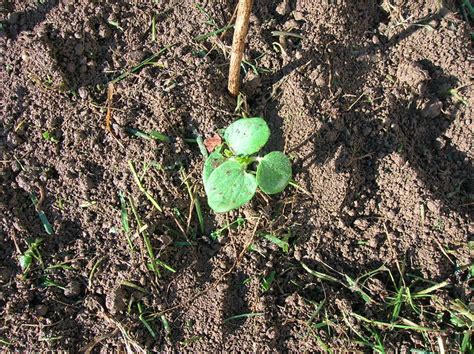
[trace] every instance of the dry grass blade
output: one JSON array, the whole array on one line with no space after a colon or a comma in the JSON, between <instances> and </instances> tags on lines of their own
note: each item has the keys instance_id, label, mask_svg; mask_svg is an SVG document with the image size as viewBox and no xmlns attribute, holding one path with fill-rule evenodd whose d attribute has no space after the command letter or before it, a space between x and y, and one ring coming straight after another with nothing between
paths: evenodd
<instances>
[{"instance_id":1,"label":"dry grass blade","mask_svg":"<svg viewBox=\"0 0 474 354\"><path fill-rule=\"evenodd\" d=\"M113 83L109 83L108 85L107 94L107 110L106 114L105 125L106 129L112 136L123 149L123 145L113 131L111 127L112 117L112 103L114 91L114 87Z\"/></svg>"}]
</instances>

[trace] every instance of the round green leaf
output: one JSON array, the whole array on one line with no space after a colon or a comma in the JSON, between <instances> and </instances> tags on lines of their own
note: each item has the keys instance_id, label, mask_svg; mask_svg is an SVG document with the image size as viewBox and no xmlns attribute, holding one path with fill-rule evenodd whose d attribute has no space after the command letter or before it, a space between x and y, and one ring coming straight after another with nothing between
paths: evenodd
<instances>
[{"instance_id":1,"label":"round green leaf","mask_svg":"<svg viewBox=\"0 0 474 354\"><path fill-rule=\"evenodd\" d=\"M227 143L233 152L238 155L250 155L259 151L268 141L270 134L270 130L264 119L257 117L253 118L243 118L238 120L233 123L225 130L224 137Z\"/></svg>"},{"instance_id":2,"label":"round green leaf","mask_svg":"<svg viewBox=\"0 0 474 354\"><path fill-rule=\"evenodd\" d=\"M254 175L247 173L242 165L233 160L228 160L215 169L211 174L206 183L206 191L208 198L208 205L216 212L226 212L239 207L248 202L254 195L257 187L257 183Z\"/></svg>"},{"instance_id":3,"label":"round green leaf","mask_svg":"<svg viewBox=\"0 0 474 354\"><path fill-rule=\"evenodd\" d=\"M291 164L287 156L283 153L279 151L274 151L264 156L260 161L257 168L257 172L256 176L258 185L262 191L268 194L274 194L283 191L290 181L292 174L292 169Z\"/></svg>"},{"instance_id":4,"label":"round green leaf","mask_svg":"<svg viewBox=\"0 0 474 354\"><path fill-rule=\"evenodd\" d=\"M206 188L207 181L212 172L227 159L220 153L215 151L209 155L204 164L202 177L205 188Z\"/></svg>"}]
</instances>

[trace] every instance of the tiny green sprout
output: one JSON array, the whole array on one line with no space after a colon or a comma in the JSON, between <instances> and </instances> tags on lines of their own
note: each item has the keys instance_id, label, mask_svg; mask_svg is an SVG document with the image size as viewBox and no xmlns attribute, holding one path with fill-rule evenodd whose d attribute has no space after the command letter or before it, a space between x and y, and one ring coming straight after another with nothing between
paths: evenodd
<instances>
[{"instance_id":1,"label":"tiny green sprout","mask_svg":"<svg viewBox=\"0 0 474 354\"><path fill-rule=\"evenodd\" d=\"M38 238L33 240L27 240L28 245L28 249L19 257L19 264L22 269L24 278L28 277L30 271L33 264L35 260L43 267L44 265L41 254L39 248L44 240Z\"/></svg>"},{"instance_id":2,"label":"tiny green sprout","mask_svg":"<svg viewBox=\"0 0 474 354\"><path fill-rule=\"evenodd\" d=\"M202 175L204 186L208 199L209 206L216 212L227 212L240 207L252 199L258 187L263 192L267 194L281 193L290 182L292 175L291 163L286 155L279 151L273 151L262 157L255 156L263 147L267 143L270 136L270 130L264 119L259 117L238 119L224 130L224 144L215 148L205 161ZM256 170L249 169L257 164Z\"/></svg>"},{"instance_id":3,"label":"tiny green sprout","mask_svg":"<svg viewBox=\"0 0 474 354\"><path fill-rule=\"evenodd\" d=\"M49 131L44 131L42 134L42 138L47 141L49 141L55 144L58 144L59 142L59 140Z\"/></svg>"}]
</instances>

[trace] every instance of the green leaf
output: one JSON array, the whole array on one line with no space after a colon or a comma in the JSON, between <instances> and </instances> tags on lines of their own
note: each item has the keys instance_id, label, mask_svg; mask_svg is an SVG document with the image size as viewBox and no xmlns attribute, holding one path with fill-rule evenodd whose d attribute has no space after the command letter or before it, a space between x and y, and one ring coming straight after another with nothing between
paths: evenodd
<instances>
[{"instance_id":1,"label":"green leaf","mask_svg":"<svg viewBox=\"0 0 474 354\"><path fill-rule=\"evenodd\" d=\"M281 248L284 253L288 253L289 248L289 244L287 240L289 235L283 239L280 239L275 236L271 234L265 234L264 237L265 238L271 242L275 244L280 248Z\"/></svg>"},{"instance_id":2,"label":"green leaf","mask_svg":"<svg viewBox=\"0 0 474 354\"><path fill-rule=\"evenodd\" d=\"M276 273L277 272L273 271L267 276L262 278L262 284L261 282L262 290L265 292L269 290L275 278Z\"/></svg>"},{"instance_id":3,"label":"green leaf","mask_svg":"<svg viewBox=\"0 0 474 354\"><path fill-rule=\"evenodd\" d=\"M268 194L274 194L283 191L290 181L292 174L291 164L287 156L279 151L274 151L264 156L260 161L257 168L257 172L256 176L258 185L262 191Z\"/></svg>"},{"instance_id":4,"label":"green leaf","mask_svg":"<svg viewBox=\"0 0 474 354\"><path fill-rule=\"evenodd\" d=\"M28 252L20 256L19 259L20 267L21 267L23 271L27 270L31 264L33 259L31 255Z\"/></svg>"},{"instance_id":5,"label":"green leaf","mask_svg":"<svg viewBox=\"0 0 474 354\"><path fill-rule=\"evenodd\" d=\"M212 152L207 158L204 164L203 173L203 177L202 175L204 185L206 189L206 186L207 182L212 172L220 165L225 161L225 158L221 153L217 152Z\"/></svg>"},{"instance_id":6,"label":"green leaf","mask_svg":"<svg viewBox=\"0 0 474 354\"><path fill-rule=\"evenodd\" d=\"M243 166L234 160L228 160L215 169L211 174L206 184L206 192L208 196L208 205L216 212L226 212L238 208L251 200L256 191L257 185L255 176L246 172Z\"/></svg>"},{"instance_id":7,"label":"green leaf","mask_svg":"<svg viewBox=\"0 0 474 354\"><path fill-rule=\"evenodd\" d=\"M229 146L236 155L250 155L259 151L268 141L270 134L270 130L265 120L259 117L252 118L243 118L236 121L229 126L225 131L224 138Z\"/></svg>"}]
</instances>

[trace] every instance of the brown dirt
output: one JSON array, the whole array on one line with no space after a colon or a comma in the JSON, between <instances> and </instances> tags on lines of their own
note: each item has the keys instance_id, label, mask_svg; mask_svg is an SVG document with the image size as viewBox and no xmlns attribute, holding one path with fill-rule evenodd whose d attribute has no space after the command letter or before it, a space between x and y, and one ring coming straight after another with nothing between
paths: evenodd
<instances>
[{"instance_id":1,"label":"brown dirt","mask_svg":"<svg viewBox=\"0 0 474 354\"><path fill-rule=\"evenodd\" d=\"M193 37L214 30L192 1L147 2L46 0L2 2L1 61L2 120L0 124L1 185L0 204L0 346L20 350L122 350L129 346L164 351L311 351L321 347L315 335L334 349L368 349L358 344L356 330L370 338L365 323L350 314L355 313L384 322L391 321L387 295L394 292L386 273L379 273L364 285L375 301L367 305L353 290L312 277L300 266L302 261L313 269L343 279L342 273L354 279L385 264L399 280L396 261L409 274L438 283L447 279L451 285L438 291L439 299L469 301L469 274L461 267L470 264L468 242L472 236L474 99L469 62L472 57L469 25L453 2L401 0L328 2L255 0L246 56L263 70L259 76L249 69L243 83L249 115L266 117L273 134L267 149L284 149L292 158L296 181L309 193L290 188L275 197L259 195L249 205L226 216L213 214L206 205L200 178L203 161L197 145L183 140L199 133L208 138L237 118L234 100L226 94L227 62L222 50L231 38L198 42ZM436 321L428 313L418 317L407 305L400 315L441 332L427 333L378 327L386 349L437 349L438 336L449 350L459 350L459 339L446 311ZM162 270L158 279L144 266L142 237L130 232L136 251L131 253L121 226L119 190L132 197L148 230L155 253L177 273ZM172 45L155 62L114 85L112 128L123 147L104 129L107 82L167 45ZM43 238L41 249L45 270L36 263L25 280L17 258L27 249L27 238ZM143 182L165 209L158 214L135 185L127 163L130 159L141 173L146 163L157 162L163 169L150 167ZM190 199L181 178L180 167L197 188L207 229L201 234L195 214L187 227ZM221 28L230 20L236 1L200 1ZM140 302L148 315L183 304L164 314L171 328L168 334L159 318L149 321L156 334L155 340L140 321L136 303ZM29 196L43 190L42 208L54 229L52 236L45 233ZM174 138L170 144L131 137L127 129L157 130ZM281 237L291 232L288 255L260 236L269 232ZM213 241L210 233L241 216L248 221ZM309 330L307 322L324 298L324 310L314 315L314 322L331 321L330 329ZM271 31L290 31L304 36L279 38L285 53L277 52ZM277 276L269 291L263 292L260 279L274 271ZM151 14L156 14L156 41L151 41ZM254 312L263 315L226 321L230 316ZM255 250L238 257L243 247L252 240ZM65 288L42 286L45 276ZM455 87L467 105L447 93ZM123 281L133 282L147 292L121 285ZM58 142L41 137L48 130ZM89 285L90 272L99 260L100 262ZM64 263L72 268L46 268ZM412 291L429 286L421 281ZM132 230L137 229L129 209Z\"/></svg>"}]
</instances>

